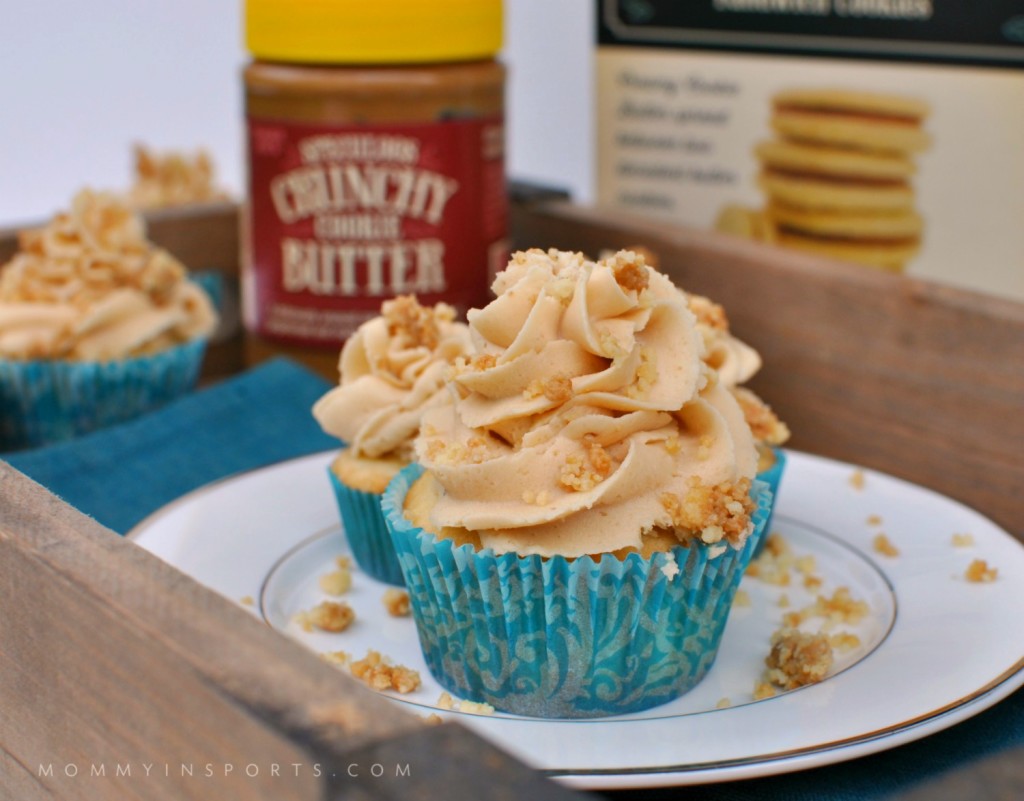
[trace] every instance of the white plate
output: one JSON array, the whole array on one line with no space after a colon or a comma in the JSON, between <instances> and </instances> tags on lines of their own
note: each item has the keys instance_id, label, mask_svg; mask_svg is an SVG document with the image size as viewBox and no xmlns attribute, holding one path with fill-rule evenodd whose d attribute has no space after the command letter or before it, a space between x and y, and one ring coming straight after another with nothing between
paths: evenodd
<instances>
[{"instance_id":1,"label":"white plate","mask_svg":"<svg viewBox=\"0 0 1024 801\"><path fill-rule=\"evenodd\" d=\"M534 766L574 786L601 789L704 783L768 775L833 763L883 750L937 732L988 708L1024 684L1024 658L1019 618L1024 612L1024 547L991 521L948 498L891 477L865 470L863 489L852 486L853 466L804 454L791 453L772 529L784 535L797 553L814 555L826 595L841 585L869 604L870 614L857 627L839 626L858 635L860 647L839 657L826 681L755 703L751 695L782 614L811 601L794 570L794 585L782 589L746 576L743 583L752 605L733 609L715 666L699 686L679 700L636 715L585 721L544 720L503 715L485 716L445 712ZM370 647L422 673L423 688L395 700L424 715L432 712L441 690L426 670L411 619L387 616L380 599L386 587L357 572L347 600L357 612L357 622L343 634L305 633L290 619L324 599L317 580L347 548L325 470L333 454L323 453L286 462L203 487L151 515L130 534L137 543L233 601L253 598L249 610L318 651L344 650L359 659ZM963 579L966 566L980 557L999 570L996 582L975 585ZM899 557L883 557L872 548L873 537L883 530L900 551ZM972 535L972 546L954 547L954 533ZM782 594L788 596L789 608L779 606ZM716 708L724 697L732 706Z\"/></svg>"}]
</instances>

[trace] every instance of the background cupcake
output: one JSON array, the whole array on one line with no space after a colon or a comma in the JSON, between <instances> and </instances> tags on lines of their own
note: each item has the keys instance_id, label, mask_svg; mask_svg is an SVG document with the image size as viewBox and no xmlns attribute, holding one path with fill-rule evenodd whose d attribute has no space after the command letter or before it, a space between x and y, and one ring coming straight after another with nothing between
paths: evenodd
<instances>
[{"instance_id":1,"label":"background cupcake","mask_svg":"<svg viewBox=\"0 0 1024 801\"><path fill-rule=\"evenodd\" d=\"M428 409L451 402L444 378L454 361L472 350L467 326L454 320L454 308L442 303L432 308L420 306L413 296L403 296L382 304L382 315L364 323L344 344L339 361L340 383L317 402L312 413L325 431L347 443L328 470L349 542L359 566L378 580L400 585L403 579L380 509L380 497L390 480L412 459L414 438L419 432L421 417Z\"/></svg>"},{"instance_id":2,"label":"background cupcake","mask_svg":"<svg viewBox=\"0 0 1024 801\"><path fill-rule=\"evenodd\" d=\"M113 195L83 191L74 198L71 209L40 229L23 231L19 236L20 251L0 271L0 449L13 449L56 441L137 416L191 390L198 376L206 341L218 319L207 294L189 278L185 267L167 252L146 241L144 221Z\"/></svg>"},{"instance_id":3,"label":"background cupcake","mask_svg":"<svg viewBox=\"0 0 1024 801\"><path fill-rule=\"evenodd\" d=\"M697 683L713 662L732 598L767 513L767 493L750 491L758 454L738 402L701 358L703 347L694 316L673 284L630 251L595 263L570 253L519 252L495 283L496 300L468 316L477 353L453 374L456 403L425 414L416 455L427 471L412 483L418 468L404 470L385 494L384 507L404 572L426 660L437 681L456 694L512 713L550 717L588 717L632 712L671 700Z\"/></svg>"},{"instance_id":4,"label":"background cupcake","mask_svg":"<svg viewBox=\"0 0 1024 801\"><path fill-rule=\"evenodd\" d=\"M697 318L697 325L705 344L704 361L716 370L723 385L727 387L739 404L751 429L758 452L758 479L768 484L772 494L772 504L765 529L770 530L773 512L786 462L785 454L781 447L789 438L790 432L787 426L757 394L742 385L751 379L760 369L762 361L758 352L731 334L727 316L723 307L703 296L687 294L688 306ZM754 558L760 555L768 536L761 538L754 553Z\"/></svg>"}]
</instances>

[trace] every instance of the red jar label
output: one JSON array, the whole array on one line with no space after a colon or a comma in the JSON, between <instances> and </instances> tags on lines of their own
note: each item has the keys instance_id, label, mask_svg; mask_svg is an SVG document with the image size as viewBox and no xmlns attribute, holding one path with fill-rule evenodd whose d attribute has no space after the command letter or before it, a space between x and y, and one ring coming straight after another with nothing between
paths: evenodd
<instances>
[{"instance_id":1,"label":"red jar label","mask_svg":"<svg viewBox=\"0 0 1024 801\"><path fill-rule=\"evenodd\" d=\"M414 292L425 305L444 300L461 311L487 303L490 280L507 258L502 120L498 119L450 121L419 125L313 126L249 118L248 127L250 165L247 268L242 281L246 327L271 340L307 346L337 346L363 322L379 313L382 299Z\"/></svg>"}]
</instances>

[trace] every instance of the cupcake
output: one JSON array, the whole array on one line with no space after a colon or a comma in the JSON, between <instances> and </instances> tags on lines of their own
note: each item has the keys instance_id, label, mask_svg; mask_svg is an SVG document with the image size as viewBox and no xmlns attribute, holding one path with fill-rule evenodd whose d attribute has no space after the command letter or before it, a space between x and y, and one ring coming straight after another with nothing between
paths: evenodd
<instances>
[{"instance_id":1,"label":"cupcake","mask_svg":"<svg viewBox=\"0 0 1024 801\"><path fill-rule=\"evenodd\" d=\"M765 522L770 493L753 479L758 465L754 440L736 398L702 359L703 343L694 314L669 279L649 268L638 254L626 251L595 263L578 254L536 250L516 254L494 283L495 301L468 314L476 353L458 363L452 377L455 403L426 411L415 446L418 464L403 470L387 489L382 504L399 557L427 665L440 684L457 695L520 715L573 718L625 714L668 702L693 687L711 667L737 586Z\"/></svg>"},{"instance_id":2,"label":"cupcake","mask_svg":"<svg viewBox=\"0 0 1024 801\"><path fill-rule=\"evenodd\" d=\"M766 524L766 531L770 531L774 506L786 462L785 454L781 447L789 438L790 432L787 426L757 394L742 385L751 379L760 369L763 361L755 350L731 334L728 319L722 306L705 297L689 294L687 298L689 307L697 319L697 325L705 344L704 361L717 371L721 382L736 398L752 431L758 452L758 479L768 484L774 501ZM765 535L754 552L754 559L759 556L767 539Z\"/></svg>"},{"instance_id":3,"label":"cupcake","mask_svg":"<svg viewBox=\"0 0 1024 801\"><path fill-rule=\"evenodd\" d=\"M215 327L217 316L206 293L188 277L185 267L167 252L146 241L144 221L112 195L83 191L74 198L71 209L40 229L22 231L19 237L20 250L0 271L0 450L35 446L64 439L131 418L174 399L195 386L207 338Z\"/></svg>"},{"instance_id":4,"label":"cupcake","mask_svg":"<svg viewBox=\"0 0 1024 801\"><path fill-rule=\"evenodd\" d=\"M418 434L422 415L431 408L451 403L444 379L454 361L472 350L467 325L455 321L454 308L442 303L431 308L423 307L410 295L383 302L381 315L364 323L344 345L339 359L340 383L315 403L312 413L325 432L347 443L328 469L350 545L359 567L376 579L400 586L404 581L380 508L380 497L390 481L412 459L414 438Z\"/></svg>"},{"instance_id":5,"label":"cupcake","mask_svg":"<svg viewBox=\"0 0 1024 801\"><path fill-rule=\"evenodd\" d=\"M200 150L192 154L174 151L156 153L137 143L134 148L134 165L135 181L128 194L128 201L132 206L142 209L159 209L198 203L206 203L229 200L229 196L215 181L213 161L205 150Z\"/></svg>"}]
</instances>

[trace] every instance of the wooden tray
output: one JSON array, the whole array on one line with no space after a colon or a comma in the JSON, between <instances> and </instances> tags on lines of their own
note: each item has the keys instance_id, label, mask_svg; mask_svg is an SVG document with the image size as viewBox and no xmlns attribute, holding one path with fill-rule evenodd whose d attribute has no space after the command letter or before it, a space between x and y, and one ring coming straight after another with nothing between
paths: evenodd
<instances>
[{"instance_id":1,"label":"wooden tray","mask_svg":"<svg viewBox=\"0 0 1024 801\"><path fill-rule=\"evenodd\" d=\"M427 726L147 553L73 510L14 470L0 462L0 798L292 799L461 797L553 799L569 795L456 725ZM725 237L581 207L537 193L514 202L512 220L516 247L556 247L589 252L643 243L659 254L663 269L686 288L724 303L736 333L762 351L766 365L754 386L794 429L793 447L883 470L962 500L1024 538L1024 463L1019 454L1024 438L1024 305ZM193 267L218 269L237 288L237 207L221 204L150 215L150 235ZM206 364L207 381L235 372L243 366L238 314L230 313ZM90 766L103 763L109 773L129 762L138 773L146 763L171 775L147 782L89 780ZM214 777L178 776L180 762L197 753L219 769ZM268 773L270 764L305 766L285 784ZM408 775L371 776L371 765L408 766ZM0 263L13 250L13 232L0 232ZM249 764L260 766L261 776L245 775ZM933 798L954 798L937 789Z\"/></svg>"}]
</instances>

